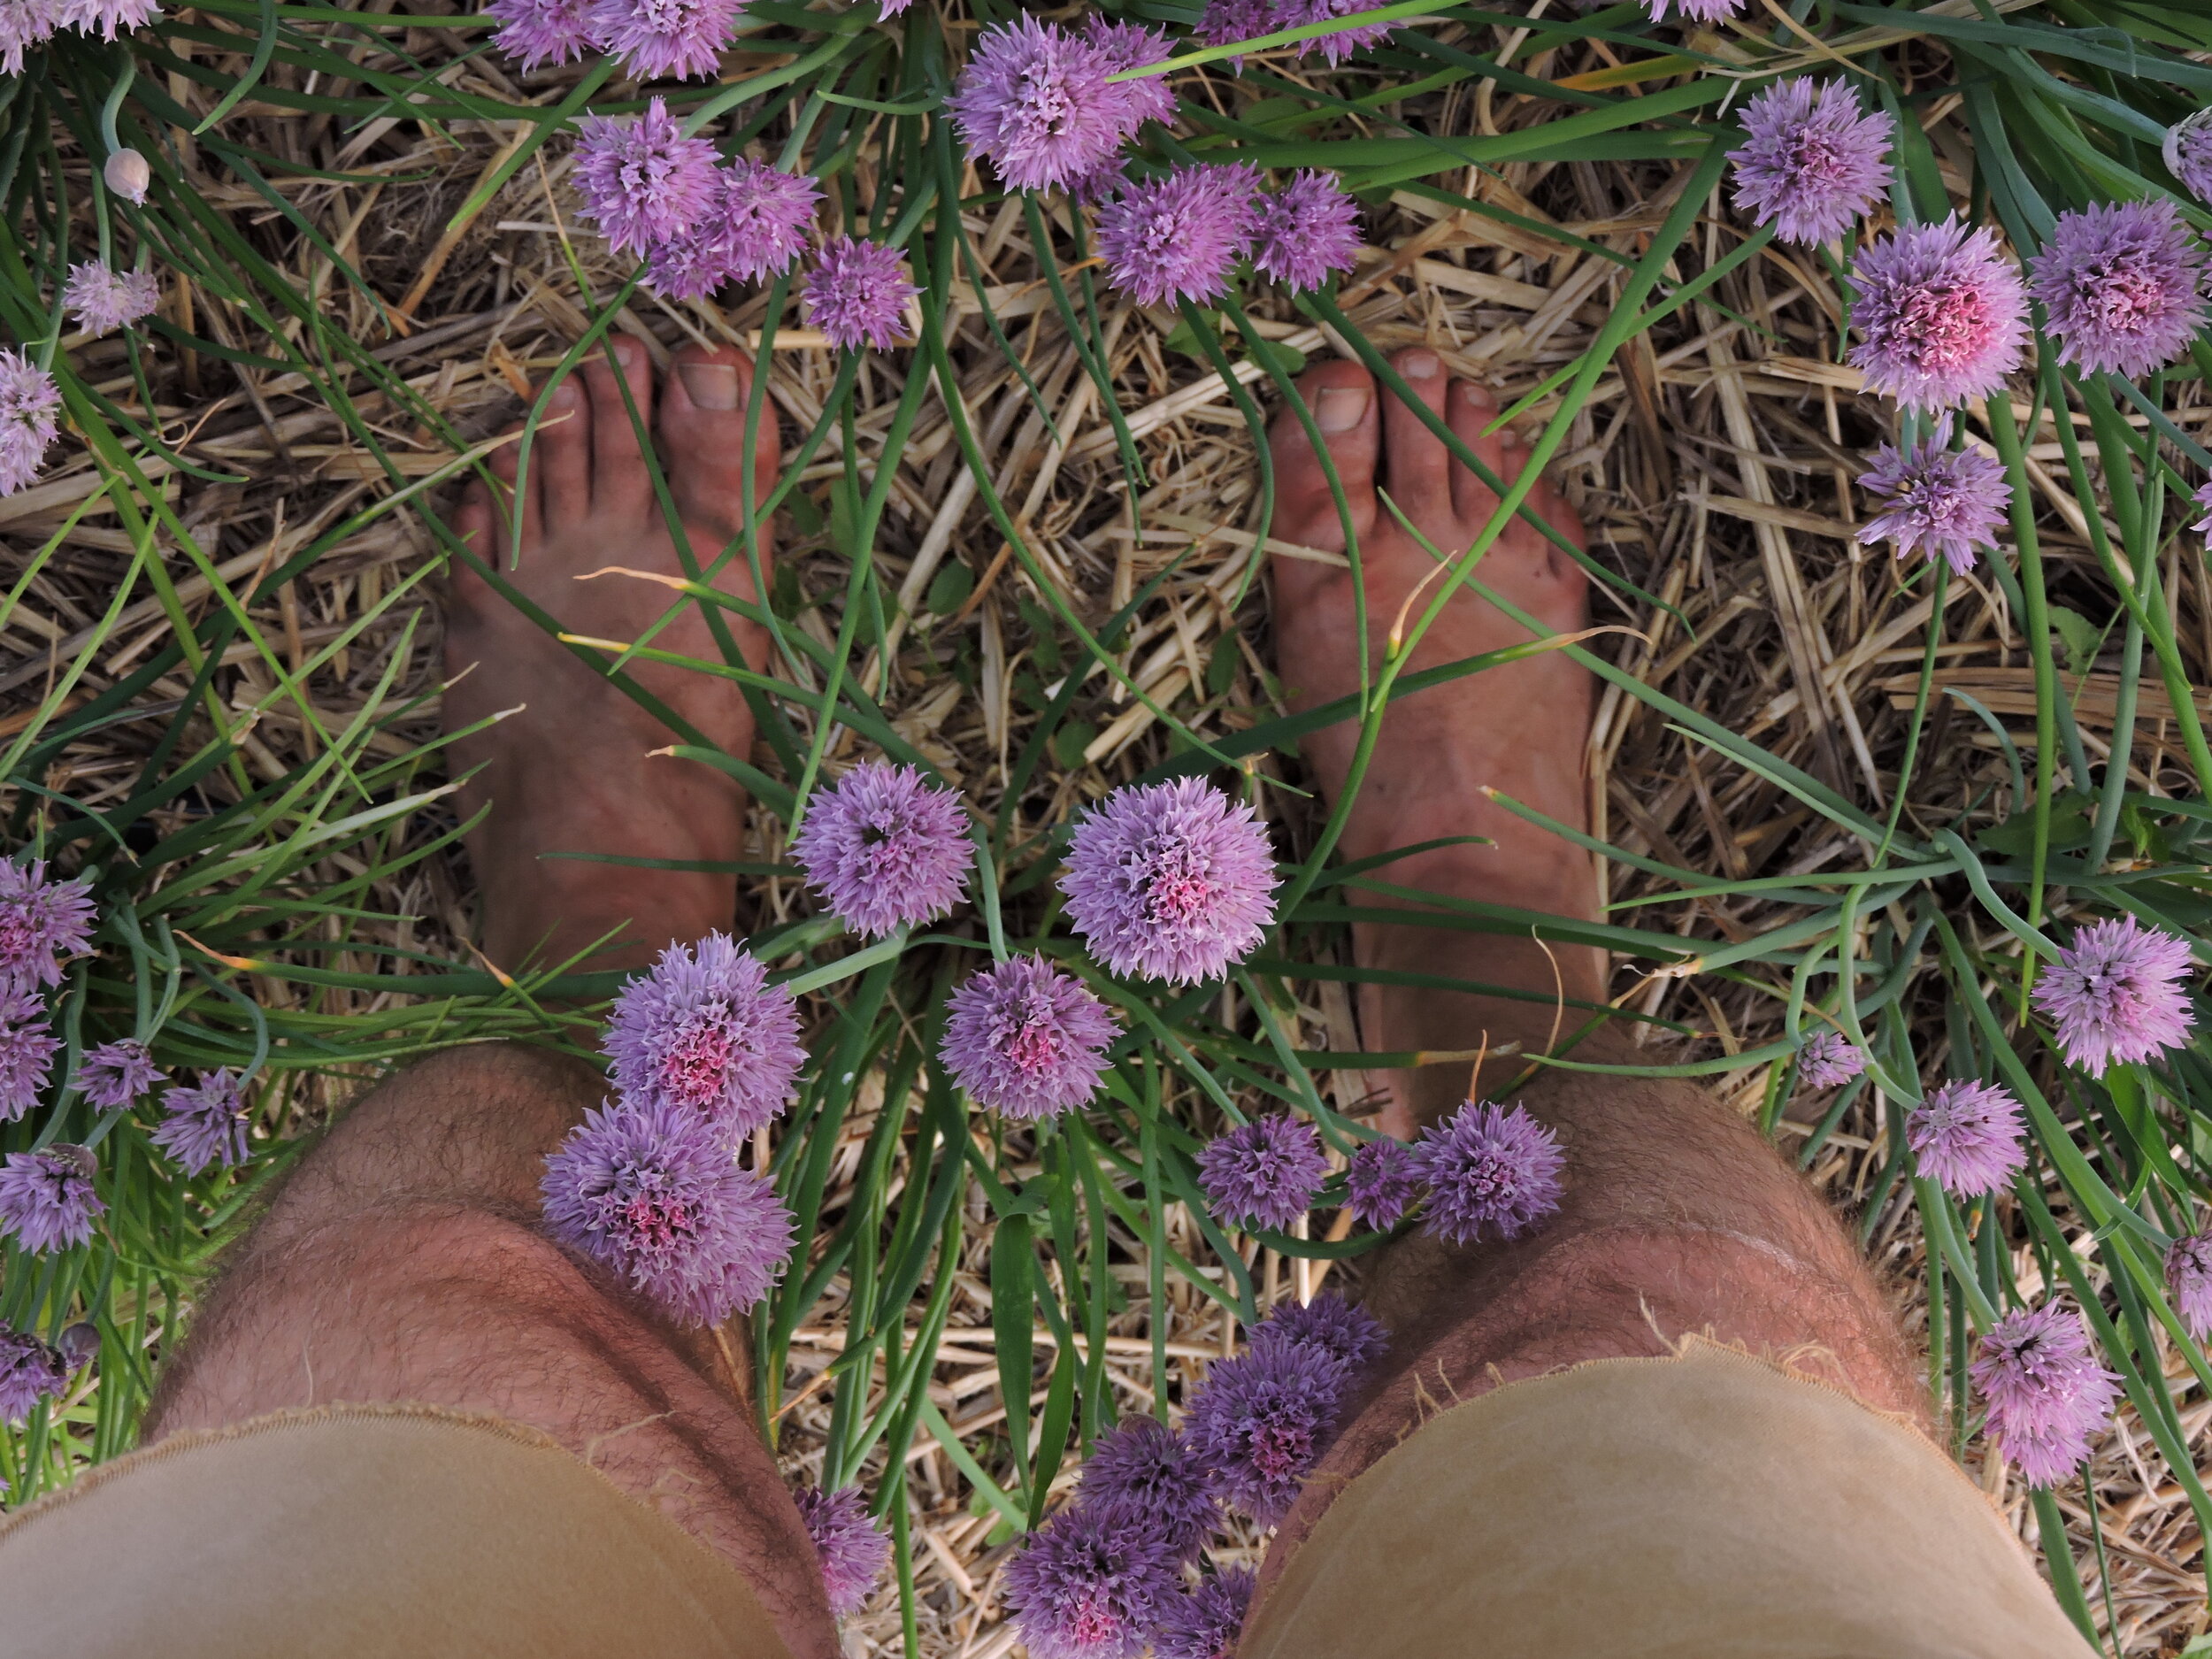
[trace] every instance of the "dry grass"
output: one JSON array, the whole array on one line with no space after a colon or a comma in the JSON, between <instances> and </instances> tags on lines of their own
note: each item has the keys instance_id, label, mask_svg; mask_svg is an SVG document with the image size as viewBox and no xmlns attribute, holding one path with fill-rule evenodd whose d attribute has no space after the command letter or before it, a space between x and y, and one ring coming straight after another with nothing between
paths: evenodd
<instances>
[{"instance_id":1,"label":"dry grass","mask_svg":"<svg viewBox=\"0 0 2212 1659\"><path fill-rule=\"evenodd\" d=\"M1886 806L1893 787L1929 603L1887 560L1851 544L1858 457L1882 432L1833 357L1839 302L1820 269L1770 249L1699 304L1633 342L1579 419L1561 471L1601 563L1680 613L1601 593L1594 620L1628 625L1607 647L1647 682L1864 801ZM1119 397L1154 480L1133 535L1110 434L1008 206L970 220L995 305L1066 442L1055 442L964 295L952 345L977 434L1060 596L1093 621L1173 565L1123 655L1136 682L1201 734L1240 729L1273 712L1264 580L1250 582L1256 474L1250 434L1206 365L1167 344L1172 319L1121 303L1103 327ZM304 284L319 281L353 328L468 435L496 429L585 326L558 228L574 222L560 166L527 169L457 239L442 227L508 137L461 128L461 148L404 122L351 134L270 112L236 118L265 148L306 162L429 181L283 187L391 303L413 296L414 332L395 339L254 196L210 173L204 188ZM894 664L865 671L903 735L991 810L1048 686L1076 659L977 503L933 396L904 448L875 555L908 610ZM1427 344L1507 401L1585 349L1617 288L1617 267L1548 240L1402 196L1369 220L1376 247L1347 308L1375 345ZM161 350L157 411L200 459L251 475L246 486L179 484L182 514L235 589L361 497L370 473L334 415L280 379ZM1857 856L1829 825L1609 689L1589 745L1597 832L1631 851L1727 878L1813 871ZM2201 1542L2187 1504L2130 1414L2093 1465L2121 1652L2171 1653L2203 1627ZM923 1652L992 1659L1013 1647L995 1602L1003 1556L949 1460L925 1434L911 1455ZM1655 220L1671 176L1657 165L1565 164L1455 181L1529 218L1627 250ZM0 687L19 710L45 685L125 559L127 542L96 511L0 637ZM1145 709L1095 674L1074 710L1087 735L1058 748L1016 808L1021 829L1049 825L1164 756L1167 738ZM326 558L261 614L295 651L326 639L433 557L434 540L403 512ZM1889 1151L1878 1118L1856 1108L1821 1148L1811 1170L1903 1290L1909 1321L1925 1320L1924 1260L1909 1192L1891 1186L1875 1214L1859 1213ZM1939 698L1911 789L1909 818L1978 827L2013 810L2011 773L1992 733L1966 706ZM1968 688L2031 745L2032 695L2018 624L1993 588L1973 580L1951 586L1938 683ZM980 1195L932 1398L982 1457L1002 1410L990 1335ZM1615 987L1628 1006L1688 1028L1680 1056L1729 1055L1774 1035L1780 1005L1765 989L1716 979L1640 979L1627 967ZM846 572L825 540L785 525L777 605L800 628L833 639ZM442 860L384 901L419 947L460 954L472 918L465 877ZM2078 528L2081 509L2055 483L2039 504L2055 599L2101 618L2110 605ZM802 1468L827 1417L809 1382L839 1349L835 1293L795 1348L782 1445ZM423 593L408 598L311 685L315 707L334 718L359 706ZM641 296L619 323L661 350L689 338L744 342L758 305L668 307ZM0 503L0 559L11 577L90 485L81 472ZM1797 914L1753 898L1670 902L1638 919L1692 939L1743 939ZM134 773L159 726L109 726L54 781L88 801ZM1217 1306L1178 1287L1168 1312L1172 1371L1187 1390L1233 1337ZM2177 557L2169 577L2196 682L2212 686L2212 598L2201 565ZM834 368L827 352L778 350L769 385L790 421L813 423ZM1151 1406L1150 1325L1140 1297L1110 1338L1109 1368L1127 1406ZM857 446L871 465L909 364L872 357L862 373ZM1499 131L1534 118L1525 99L1431 98L1437 130ZM1348 998L1325 985L1294 1013L1313 1048L1356 1046ZM248 742L256 770L273 778L308 752L305 722L269 716ZM168 620L147 607L87 682L96 689L165 637ZM900 1646L895 1596L852 1624L855 1652ZM1327 343L1279 302L1261 303L1263 331L1314 354ZM2109 727L2111 690L2094 675L2073 687L2092 748ZM1724 1102L1755 1110L1769 1081L1763 1064L1713 1079ZM2178 1359L2167 1371L2195 1444L2212 1410ZM225 337L237 317L180 288L171 314ZM1998 1466L1976 1464L2012 1524L2033 1540L2024 1495ZM2162 725L2147 719L2135 763L2146 787L2168 780ZM434 688L435 627L418 634L399 691ZM931 588L954 565L975 580L949 616L928 614ZM426 472L449 454L434 433L386 428ZM872 1117L849 1118L833 1192L853 1177ZM747 901L780 918L803 902L789 883L757 882ZM1740 234L1717 202L1698 238L1709 261ZM234 707L267 690L243 660L217 681ZM1311 831L1294 794L1264 793L1292 839ZM1262 1263L1271 1293L1304 1287L1310 1267ZM1813 1098L1787 1109L1786 1147L1826 1109ZM1607 872L1615 900L1657 889L1618 865ZM2094 1561L2078 1493L2067 1503L2078 1555ZM605 296L615 275L582 237L576 250ZM1143 1240L1127 1238L1118 1270L1142 1287ZM173 709L187 688L166 680L147 694L148 714ZM2047 417L2030 454L2050 469L2058 452ZM1917 1017L1938 1053L1944 1013L1932 1000ZM749 857L777 854L776 826L762 820ZM1206 1245L1183 1216L1177 1248L1202 1261ZM818 504L839 464L826 458L808 476ZM459 72L512 95L481 57ZM185 583L188 611L211 603L207 584ZM1337 1074L1348 1104L1364 1082Z\"/></svg>"}]
</instances>

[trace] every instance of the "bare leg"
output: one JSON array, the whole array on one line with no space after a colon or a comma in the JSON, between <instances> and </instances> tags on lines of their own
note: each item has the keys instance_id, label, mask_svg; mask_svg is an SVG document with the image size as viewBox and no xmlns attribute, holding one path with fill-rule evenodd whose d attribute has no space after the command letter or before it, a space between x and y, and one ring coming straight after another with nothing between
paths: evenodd
<instances>
[{"instance_id":1,"label":"bare leg","mask_svg":"<svg viewBox=\"0 0 2212 1659\"><path fill-rule=\"evenodd\" d=\"M730 862L737 856L744 801L736 783L715 769L653 753L680 740L478 579L457 572L448 621L446 726L454 732L520 706L521 711L454 744L453 770L475 773L462 796L465 811L490 810L468 843L484 905L484 949L503 968L565 960L611 932L624 941L581 964L586 969L642 966L670 941L733 922L734 876L627 868L549 855L589 851L685 862ZM541 432L520 511L523 548L518 565L508 569L506 530L480 494L464 507L460 527L480 556L575 634L627 641L641 634L677 595L657 581L593 573L613 566L682 576L615 372L597 357L557 392ZM617 339L638 418L658 431L657 454L695 561L711 561L740 528L747 377L738 354L687 349L658 388L639 342ZM732 683L672 665L634 663L627 672L728 754L744 757L753 742L752 715ZM695 608L653 639L661 650L720 661L710 627ZM773 488L780 457L772 404L756 439L755 500ZM748 663L764 664L767 639L754 624L722 612ZM743 556L732 560L719 584L735 595L753 597ZM511 485L518 463L512 446L495 452L492 470Z\"/></svg>"},{"instance_id":2,"label":"bare leg","mask_svg":"<svg viewBox=\"0 0 2212 1659\"><path fill-rule=\"evenodd\" d=\"M1819 1198L1741 1118L1687 1084L1549 1073L1517 1094L1559 1133L1569 1160L1564 1207L1531 1239L1457 1249L1416 1234L1385 1253L1368 1277L1367 1302L1394 1331L1394 1363L1326 1462L1330 1476L1356 1474L1419 1425L1423 1406L1592 1358L1660 1354L1682 1333L1701 1333L1816 1366L1878 1408L1914 1413L1923 1409L1906 1346L1878 1289ZM1353 859L1448 834L1485 834L1494 845L1444 849L1386 865L1379 878L1402 886L1571 917L1594 918L1597 895L1587 856L1486 799L1486 784L1577 826L1586 823L1584 756L1593 701L1589 676L1565 657L1550 653L1448 683L1393 705L1345 839ZM1348 493L1364 565L1373 649L1432 560L1377 501L1378 486L1446 553L1464 549L1495 504L1490 491L1356 364L1315 368L1302 382ZM1373 926L1358 932L1362 963L1494 985L1517 997L1372 987L1363 1007L1369 1046L1392 1050L1474 1048L1512 1040L1540 1054L1553 1032L1557 995L1602 1003L1606 979L1600 953L1431 927ZM1274 574L1279 667L1293 695L1310 705L1356 688L1350 573L1309 562L1277 561ZM1496 591L1560 633L1584 626L1585 579L1578 565L1522 523L1496 542L1476 572ZM1274 435L1284 536L1314 546L1342 549L1340 524L1321 467L1294 418L1283 417ZM1517 478L1525 456L1510 440L1480 434L1495 407L1477 388L1447 380L1434 355L1414 350L1397 358L1399 370L1494 472ZM1484 600L1456 597L1416 657L1416 669L1526 641L1526 632ZM1468 1090L1468 1069L1453 1064L1402 1075L1385 1125L1403 1136L1455 1108ZM1332 800L1347 779L1353 732L1341 726L1313 739L1308 752ZM1579 538L1571 510L1540 483L1531 500L1551 522ZM1294 1540L1339 1481L1320 1480L1285 1530ZM1520 1071L1519 1061L1491 1061L1479 1087L1496 1092ZM1578 1058L1625 1059L1617 1039L1598 1038Z\"/></svg>"},{"instance_id":3,"label":"bare leg","mask_svg":"<svg viewBox=\"0 0 2212 1659\"><path fill-rule=\"evenodd\" d=\"M769 1453L735 1399L738 1383L707 1335L673 1330L537 1231L541 1160L603 1093L603 1080L580 1064L511 1045L445 1054L385 1083L363 1100L305 1159L238 1250L156 1395L145 1437L218 1426L282 1408L335 1402L409 1402L496 1414L544 1432L733 1562L800 1659L830 1659L838 1647L811 1548ZM743 801L719 773L646 752L672 740L474 580L457 577L448 672L472 671L447 696L453 727L519 704L526 710L471 740L466 763L485 764L472 790L493 809L470 845L487 900L488 954L510 965L537 951L570 955L613 933L628 941L588 965L636 965L666 943L729 926L735 899L730 879L540 858L560 849L728 862L739 850ZM600 367L542 441L523 513L520 586L578 634L628 638L660 611L668 590L626 578L575 579L611 563L679 573L612 371ZM745 372L735 354L687 351L658 388L635 342L624 342L633 398L657 430L658 449L698 557L711 558L734 529ZM750 746L750 718L728 682L679 674L657 676L655 689L734 754ZM463 508L461 529L488 558L496 558L492 503L479 495ZM758 455L760 488L774 480L773 430ZM703 650L705 641L673 628L672 649Z\"/></svg>"}]
</instances>

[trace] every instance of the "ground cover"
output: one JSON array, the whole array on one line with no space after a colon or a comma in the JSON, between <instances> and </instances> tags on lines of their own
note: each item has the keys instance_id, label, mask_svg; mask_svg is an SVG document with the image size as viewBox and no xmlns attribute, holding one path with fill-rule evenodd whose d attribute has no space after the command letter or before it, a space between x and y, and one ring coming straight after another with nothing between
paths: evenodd
<instances>
[{"instance_id":1,"label":"ground cover","mask_svg":"<svg viewBox=\"0 0 2212 1659\"><path fill-rule=\"evenodd\" d=\"M58 1048L0 1148L89 1147L104 1213L83 1246L7 1251L0 1318L69 1356L67 1386L0 1435L13 1502L127 1448L155 1364L251 1194L365 1079L436 1044L558 1033L538 982L504 983L469 952L472 904L437 750L437 595L456 487L540 382L621 334L748 345L790 449L761 752L746 881L752 949L801 986L812 1062L797 1106L761 1143L809 1244L752 1324L762 1407L796 1480L861 1484L897 1543L896 1578L849 1625L864 1646L995 1655L1015 1640L999 1594L1012 1537L1072 1486L1083 1449L1125 1411L1180 1409L1262 1309L1358 1271L1333 1206L1279 1232L1225 1228L1201 1197L1194 1155L1237 1116L1289 1108L1351 1145L1381 1062L1360 1044L1345 927L1374 876L1333 865L1271 671L1260 561L1271 518L1256 426L1304 360L1424 343L1494 388L1592 527L1603 693L1590 760L1620 1005L1641 1019L1653 1067L1692 1068L1783 1138L1909 1292L1953 1444L2048 1560L2068 1603L2114 1652L2175 1653L2201 1632L2205 1356L2163 1286L2167 1245L2197 1228L2208 1072L2194 1045L2095 1076L2065 1063L2027 995L2082 923L2131 914L2201 951L2211 605L2188 497L2206 475L2202 339L2124 375L2084 366L2039 309L2020 366L1962 403L1950 441L2003 467L2008 516L1968 568L1891 555L1860 479L1876 446L1932 435L1847 361L1863 245L1956 211L2032 260L2068 214L2107 201L2172 202L2186 227L2212 225L2163 142L2212 85L2206 20L2187 5L1810 6L1654 24L1640 10L1415 8L1337 65L1287 42L1175 70L1176 111L1125 151L1133 179L1195 161L1333 170L1361 204L1358 263L1315 291L1253 275L1201 303L1138 299L1098 260L1097 210L1003 188L941 106L994 11L809 9L756 0L711 80L641 81L599 54L525 71L480 17L242 3L165 13L114 42L65 29L4 82L9 208L0 300L15 345L57 377L66 422L38 474L0 500L10 846L90 882L99 928L47 997ZM687 300L656 292L582 211L572 139L586 111L633 119L652 96L726 145L823 182L819 225L896 246L926 295L894 350L829 349L797 303L804 269ZM1168 992L1087 966L1053 904L1070 820L1122 784L1204 772L1251 801L1298 892L1271 940L1223 983ZM813 790L879 753L927 767L978 810L996 902L875 947L846 935L798 878L787 833ZM1131 1031L1094 1107L1042 1131L969 1112L933 1059L947 993L989 954L993 934L1063 948ZM1988 1450L1966 1363L2001 1313L2056 1296L2081 1309L2125 1393L2084 1472L2036 1489ZM1864 217L1812 247L1782 241L1732 193L1747 103L1790 77L1841 83L1895 121L1894 175ZM88 1048L137 1038L176 1082L242 1079L251 1156L190 1174L161 1144L158 1097L104 1110L75 1086ZM1915 1169L1907 1113L1956 1079L2001 1083L2024 1105L2029 1163L1996 1196L1957 1199ZM92 335L59 302L73 264L154 272L161 304L142 326ZM1873 1064L1839 1089L1809 1087L1793 1059L1818 1030L1840 1031ZM148 158L142 205L100 180L116 147ZM1161 4L1122 14L1186 38L1197 12Z\"/></svg>"}]
</instances>

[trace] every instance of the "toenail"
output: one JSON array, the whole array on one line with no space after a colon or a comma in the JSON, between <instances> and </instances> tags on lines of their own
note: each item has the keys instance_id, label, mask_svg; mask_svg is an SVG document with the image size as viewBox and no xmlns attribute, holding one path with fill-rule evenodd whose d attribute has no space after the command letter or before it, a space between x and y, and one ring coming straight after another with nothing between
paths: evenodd
<instances>
[{"instance_id":1,"label":"toenail","mask_svg":"<svg viewBox=\"0 0 2212 1659\"><path fill-rule=\"evenodd\" d=\"M1318 427L1325 433L1343 432L1358 425L1365 414L1369 395L1365 388L1327 388L1321 393L1317 411Z\"/></svg>"},{"instance_id":2,"label":"toenail","mask_svg":"<svg viewBox=\"0 0 2212 1659\"><path fill-rule=\"evenodd\" d=\"M1416 351L1408 354L1400 363L1401 373L1408 379L1423 379L1431 378L1437 374L1441 365L1439 358L1432 353L1425 351Z\"/></svg>"},{"instance_id":3,"label":"toenail","mask_svg":"<svg viewBox=\"0 0 2212 1659\"><path fill-rule=\"evenodd\" d=\"M565 380L552 390L547 401L547 407L549 411L565 411L573 409L579 402L579 395L574 384Z\"/></svg>"},{"instance_id":4,"label":"toenail","mask_svg":"<svg viewBox=\"0 0 2212 1659\"><path fill-rule=\"evenodd\" d=\"M737 407L739 378L735 366L726 364L688 362L679 365L683 384L691 402L703 410L728 411Z\"/></svg>"},{"instance_id":5,"label":"toenail","mask_svg":"<svg viewBox=\"0 0 2212 1659\"><path fill-rule=\"evenodd\" d=\"M634 342L626 338L618 338L611 342L611 349L618 359L626 368L632 365L635 359L637 348Z\"/></svg>"}]
</instances>

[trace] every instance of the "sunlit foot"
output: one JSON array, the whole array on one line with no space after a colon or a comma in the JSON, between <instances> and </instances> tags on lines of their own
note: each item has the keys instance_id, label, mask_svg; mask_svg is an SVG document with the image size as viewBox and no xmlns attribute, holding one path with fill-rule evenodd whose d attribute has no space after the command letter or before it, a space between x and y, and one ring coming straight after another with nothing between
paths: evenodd
<instances>
[{"instance_id":1,"label":"sunlit foot","mask_svg":"<svg viewBox=\"0 0 2212 1659\"><path fill-rule=\"evenodd\" d=\"M1589 855L1485 797L1486 786L1579 829L1587 826L1585 751L1594 710L1593 677L1565 656L1548 651L1393 701L1340 848L1348 861L1447 836L1488 836L1494 844L1443 849L1396 860L1372 873L1379 881L1550 914L1594 918L1598 901ZM1495 495L1413 413L1356 364L1338 361L1312 369L1299 381L1341 482L1364 569L1371 674L1379 674L1393 620L1437 563L1379 499L1381 490L1442 554L1458 555L1471 544L1497 505ZM1367 995L1363 1009L1370 1048L1462 1048L1513 1039L1540 1046L1553 1025L1556 992L1589 1000L1601 995L1604 964L1596 950L1542 947L1529 937L1411 927L1360 927L1356 942L1363 964L1520 988L1536 1000ZM1359 683L1354 580L1348 569L1279 557L1272 565L1278 667L1294 705L1306 708L1357 691ZM1474 577L1559 634L1585 626L1586 579L1579 565L1524 520L1515 520L1475 567ZM1294 413L1279 414L1272 433L1279 501L1275 535L1338 552L1348 543L1326 474ZM1394 359L1399 373L1492 472L1509 481L1521 475L1526 453L1509 434L1483 435L1496 406L1482 388L1448 377L1435 353L1416 349ZM1531 641L1530 632L1473 591L1462 588L1418 645L1408 672ZM1358 727L1347 722L1307 737L1303 751L1333 805L1354 759ZM1545 480L1529 496L1532 507L1580 547L1584 532L1573 511ZM1463 1064L1439 1082L1431 1108L1459 1099L1469 1076ZM1414 1113L1404 1102L1385 1113L1384 1127L1410 1133ZM1441 587L1438 578L1412 603L1409 628Z\"/></svg>"},{"instance_id":2,"label":"sunlit foot","mask_svg":"<svg viewBox=\"0 0 2212 1659\"><path fill-rule=\"evenodd\" d=\"M456 774L478 768L461 795L465 813L490 809L467 841L484 906L483 951L503 970L563 962L611 935L617 942L579 964L587 969L640 966L668 943L733 925L736 892L733 875L648 869L553 856L568 852L726 864L740 856L743 793L720 771L651 752L681 740L546 634L477 575L457 565L446 629L444 722L454 732L511 709L521 710L451 746ZM509 569L507 528L483 486L472 488L457 523L471 548L571 634L626 641L640 636L678 595L661 584L620 574L579 580L610 566L682 576L616 372L597 356L557 393L538 433L521 501L519 561ZM658 384L639 342L616 341L637 419L646 424L695 561L709 564L738 532L749 365L738 352L687 348ZM731 681L674 666L634 663L627 672L723 752L744 757L753 740L753 718ZM655 647L713 662L722 660L706 620L693 608L655 637ZM756 500L773 487L780 451L772 407L756 442ZM722 612L748 663L764 660L765 635L733 613ZM755 596L741 552L718 580L733 595ZM518 463L515 445L498 449L490 467L511 493Z\"/></svg>"}]
</instances>

